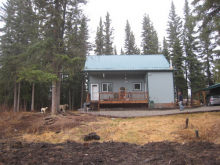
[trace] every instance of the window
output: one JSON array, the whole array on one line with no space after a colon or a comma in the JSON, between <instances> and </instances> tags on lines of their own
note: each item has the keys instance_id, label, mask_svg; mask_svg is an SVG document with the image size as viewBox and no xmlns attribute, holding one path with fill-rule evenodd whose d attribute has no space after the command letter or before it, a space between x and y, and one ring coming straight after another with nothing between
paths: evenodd
<instances>
[{"instance_id":1,"label":"window","mask_svg":"<svg viewBox=\"0 0 220 165\"><path fill-rule=\"evenodd\" d=\"M102 83L102 91L105 92L112 92L112 83Z\"/></svg>"},{"instance_id":2,"label":"window","mask_svg":"<svg viewBox=\"0 0 220 165\"><path fill-rule=\"evenodd\" d=\"M141 83L133 83L133 89L134 91L138 91L139 90L140 92L141 88Z\"/></svg>"}]
</instances>

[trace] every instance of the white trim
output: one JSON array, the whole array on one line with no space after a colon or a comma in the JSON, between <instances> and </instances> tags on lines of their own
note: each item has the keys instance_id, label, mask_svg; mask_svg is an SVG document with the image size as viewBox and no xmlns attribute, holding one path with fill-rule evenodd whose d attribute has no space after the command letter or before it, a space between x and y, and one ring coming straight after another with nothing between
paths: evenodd
<instances>
[{"instance_id":1,"label":"white trim","mask_svg":"<svg viewBox=\"0 0 220 165\"><path fill-rule=\"evenodd\" d=\"M142 89L142 83L133 83L133 90L136 91L141 91ZM139 84L140 85L140 89L135 89L135 84Z\"/></svg>"},{"instance_id":2,"label":"white trim","mask_svg":"<svg viewBox=\"0 0 220 165\"><path fill-rule=\"evenodd\" d=\"M91 84L91 100L99 100L99 84ZM97 86L97 90L96 93L97 91L97 95L94 99L94 95L93 92L94 94L93 90L93 86L97 85L95 86ZM98 97L98 98L97 99L97 97Z\"/></svg>"},{"instance_id":3,"label":"white trim","mask_svg":"<svg viewBox=\"0 0 220 165\"><path fill-rule=\"evenodd\" d=\"M105 82L107 83L102 83L102 92L113 92L108 90L109 88L108 87L110 83L112 87L113 83L111 83ZM107 84L107 91L104 91L103 89L103 85L106 84Z\"/></svg>"}]
</instances>

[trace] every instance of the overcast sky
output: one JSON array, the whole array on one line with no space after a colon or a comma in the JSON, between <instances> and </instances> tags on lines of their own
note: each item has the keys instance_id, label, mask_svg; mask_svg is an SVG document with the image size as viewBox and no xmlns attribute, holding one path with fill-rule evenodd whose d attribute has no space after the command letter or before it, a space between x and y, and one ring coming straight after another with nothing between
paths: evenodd
<instances>
[{"instance_id":1,"label":"overcast sky","mask_svg":"<svg viewBox=\"0 0 220 165\"><path fill-rule=\"evenodd\" d=\"M84 8L84 12L90 20L88 24L91 38L90 37L90 42L95 43L95 38L96 32L99 25L100 17L102 17L102 20L105 21L105 17L108 11L112 22L112 26L115 30L114 31L114 46L115 44L119 55L121 48L124 48L125 31L126 21L128 20L130 24L131 28L135 36L137 46L140 48L141 42L142 23L144 14L148 15L153 23L154 27L158 34L159 41L162 45L164 35L166 38L166 33L168 18L171 7L172 0L89 0L87 4ZM173 0L176 9L176 13L182 18L183 16L183 8L186 0ZM187 0L191 4L192 0Z\"/></svg>"},{"instance_id":2,"label":"overcast sky","mask_svg":"<svg viewBox=\"0 0 220 165\"><path fill-rule=\"evenodd\" d=\"M166 34L167 24L169 13L171 8L171 4L172 0L88 0L87 5L83 7L85 15L91 20L88 22L90 37L90 42L94 44L97 28L99 25L100 17L102 17L102 20L105 21L105 17L108 11L109 12L111 21L112 19L112 24L111 24L114 29L114 44L116 47L118 52L116 53L120 54L121 48L124 48L125 31L126 21L128 20L130 24L131 28L135 36L137 46L140 48L141 42L142 23L144 14L148 15L153 23L154 27L158 34L159 41L162 45L163 38ZM181 17L183 17L183 9L185 0L173 0L176 9L176 13ZM7 1L5 0L0 0L0 3ZM189 4L193 0L188 0ZM0 25L2 28L2 23Z\"/></svg>"}]
</instances>

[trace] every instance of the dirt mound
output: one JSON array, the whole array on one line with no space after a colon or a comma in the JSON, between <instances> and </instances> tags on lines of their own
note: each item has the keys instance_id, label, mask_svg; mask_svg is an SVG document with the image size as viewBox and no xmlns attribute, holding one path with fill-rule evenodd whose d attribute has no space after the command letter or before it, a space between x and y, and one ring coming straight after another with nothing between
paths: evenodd
<instances>
[{"instance_id":1,"label":"dirt mound","mask_svg":"<svg viewBox=\"0 0 220 165\"><path fill-rule=\"evenodd\" d=\"M191 136L195 134L193 130L197 127L197 120L202 121L207 120L211 122L210 124L206 123L205 125L209 125L210 129L205 129L205 132L214 132L218 137L219 124L215 121L219 121L219 114L215 113L211 115L205 114L199 118L198 115L190 118L191 124L189 129L182 128L186 115L181 120L176 117L172 118L163 118L157 119L148 117L147 122L142 118L126 120L110 118L100 118L96 116L92 116L87 114L80 114L72 112L68 112L66 116L59 115L52 116L48 113L5 113L0 115L0 165L10 164L23 165L35 164L50 165L58 164L95 165L122 165L165 164L185 164L189 165L200 164L220 164L220 144L205 142L206 141L202 134L200 139L195 140L195 137ZM155 128L145 130L140 128L146 128L145 122L153 127L159 122L161 129L165 129L169 125L178 125L177 132L172 131L169 136L185 139L184 142L172 142L168 141L143 143L139 145L130 143L113 141L105 138L117 131L120 132L125 129L129 121L131 125L137 124L141 127L128 127L130 131L121 137L128 136L135 140L141 137L136 134L132 134L131 130L144 133L145 140L148 136L157 134L157 132L162 133L160 129L156 130ZM97 142L83 140L84 135L88 135L90 140L99 135L102 139ZM77 143L73 137L78 137L82 139L81 143ZM71 132L72 129L79 129L79 133ZM50 141L45 141L47 135ZM36 140L30 139L30 137L36 137ZM211 138L214 134L211 134L207 137ZM43 135L49 132L54 134ZM63 138L63 141L57 142L58 140ZM98 130L103 128L103 133ZM43 140L37 141L38 137ZM25 139L23 134L27 134ZM53 139L57 140L53 144ZM168 120L168 124L164 121ZM201 128L200 132L204 132ZM96 135L95 131L99 131ZM107 127L108 124L112 127ZM104 141L103 144L99 141ZM150 120L154 121L152 124ZM158 136L151 136L155 138ZM214 128L212 122L214 122ZM174 128L168 128L173 130Z\"/></svg>"},{"instance_id":2,"label":"dirt mound","mask_svg":"<svg viewBox=\"0 0 220 165\"><path fill-rule=\"evenodd\" d=\"M88 115L80 115L75 113L69 112L67 112L66 116L61 115L61 114L54 117L52 117L50 113L29 113L25 112L23 113L16 114L12 113L0 114L0 140L3 139L21 135L23 132L32 133L38 133L40 134L46 132L44 131L60 132L63 128L69 129L78 126L83 122L93 122L97 121L96 117Z\"/></svg>"},{"instance_id":3,"label":"dirt mound","mask_svg":"<svg viewBox=\"0 0 220 165\"><path fill-rule=\"evenodd\" d=\"M216 145L211 143L203 142L192 142L185 144L174 143L168 142L160 142L150 143L140 146L134 144L113 142L107 142L101 143L97 142L80 144L78 143L68 141L65 143L58 144L36 143L24 143L20 142L2 143L0 145L0 164L15 164L19 165L26 164L43 164L47 165L62 164L90 165L109 165L113 164L122 165L127 165L158 164L158 165L165 164L186 164L190 165L201 164L220 164L219 154L220 152L220 145Z\"/></svg>"}]
</instances>

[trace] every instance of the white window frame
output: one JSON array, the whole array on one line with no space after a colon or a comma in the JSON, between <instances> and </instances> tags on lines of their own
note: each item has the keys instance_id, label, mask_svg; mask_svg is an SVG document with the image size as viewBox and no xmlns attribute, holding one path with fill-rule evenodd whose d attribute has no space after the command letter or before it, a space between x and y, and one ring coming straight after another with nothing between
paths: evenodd
<instances>
[{"instance_id":1,"label":"white window frame","mask_svg":"<svg viewBox=\"0 0 220 165\"><path fill-rule=\"evenodd\" d=\"M133 82L133 91L141 91L142 89L142 83L141 82L139 83L135 82L134 84ZM135 85L138 84L140 85L140 89L135 89Z\"/></svg>"},{"instance_id":2,"label":"white window frame","mask_svg":"<svg viewBox=\"0 0 220 165\"><path fill-rule=\"evenodd\" d=\"M111 84L113 87L113 83L106 83L102 83L102 92L114 92L112 91L108 91L108 85ZM103 85L106 84L107 84L107 91L104 91L103 88L104 90ZM113 90L113 89L112 88L112 90Z\"/></svg>"}]
</instances>

